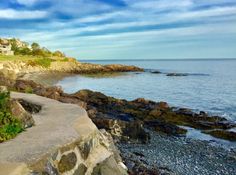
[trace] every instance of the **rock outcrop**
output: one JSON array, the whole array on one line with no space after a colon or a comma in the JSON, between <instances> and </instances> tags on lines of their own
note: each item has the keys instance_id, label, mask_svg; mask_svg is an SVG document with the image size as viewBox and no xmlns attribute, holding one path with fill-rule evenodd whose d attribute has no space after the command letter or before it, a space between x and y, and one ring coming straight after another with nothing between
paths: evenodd
<instances>
[{"instance_id":1,"label":"rock outcrop","mask_svg":"<svg viewBox=\"0 0 236 175\"><path fill-rule=\"evenodd\" d=\"M79 174L84 175L94 174L111 175L109 174L120 175L127 174L125 165L123 164L118 151L114 145L111 136L103 130L100 132L88 117L86 111L77 105L71 104L66 104L50 99L32 94L28 94L16 93L12 93L12 98L17 99L22 99L32 104L36 104L42 107L41 111L33 116L35 120L35 125L8 142L4 142L0 144L0 175L17 174L27 175L30 174L47 174L51 175L60 174L75 175Z\"/></svg>"},{"instance_id":2,"label":"rock outcrop","mask_svg":"<svg viewBox=\"0 0 236 175\"><path fill-rule=\"evenodd\" d=\"M12 115L22 123L23 127L24 128L28 128L33 126L34 124L34 120L31 114L25 110L22 106L18 101L19 100L12 99L10 102L10 107Z\"/></svg>"},{"instance_id":3,"label":"rock outcrop","mask_svg":"<svg viewBox=\"0 0 236 175\"><path fill-rule=\"evenodd\" d=\"M130 66L115 64L107 65L103 65L86 63L82 63L77 61L73 59L72 60L64 61L56 60L51 62L49 67L45 67L35 64L33 64L29 61L20 61L20 58L19 61L6 61L0 62L0 72L1 72L6 76L14 79L18 76L21 76L25 74L31 73L54 72L64 73L85 74L104 73L109 72L107 73L118 72L128 72L135 71L133 72L142 71L144 70L135 66Z\"/></svg>"},{"instance_id":4,"label":"rock outcrop","mask_svg":"<svg viewBox=\"0 0 236 175\"><path fill-rule=\"evenodd\" d=\"M190 74L186 73L167 73L166 76L188 76Z\"/></svg>"},{"instance_id":5,"label":"rock outcrop","mask_svg":"<svg viewBox=\"0 0 236 175\"><path fill-rule=\"evenodd\" d=\"M225 119L225 118L217 116L210 116L206 113L202 111L198 113L194 112L191 109L170 107L166 102L155 102L147 100L140 98L133 101L129 101L117 99L110 97L98 92L93 92L89 90L82 90L70 96L75 96L79 99L87 103L87 107L88 113L91 119L100 126L104 125L103 126L107 129L113 131L114 126L113 124L115 120L118 128L122 128L124 122L128 121L129 125L125 126L132 129L132 123L138 122L140 127L135 126L140 130L131 129L131 132L128 132L130 140L133 138L139 139L145 142L149 136L145 136L145 131L141 132L141 129L146 127L147 128L155 130L155 131L177 136L181 135L185 135L187 131L180 126L187 126L204 131L219 129L225 132L229 129L236 127L236 124ZM214 136L216 136L216 132L205 132ZM229 137L223 137L223 134L219 134L218 137L225 139ZM236 135L236 132L230 132L231 135Z\"/></svg>"}]
</instances>

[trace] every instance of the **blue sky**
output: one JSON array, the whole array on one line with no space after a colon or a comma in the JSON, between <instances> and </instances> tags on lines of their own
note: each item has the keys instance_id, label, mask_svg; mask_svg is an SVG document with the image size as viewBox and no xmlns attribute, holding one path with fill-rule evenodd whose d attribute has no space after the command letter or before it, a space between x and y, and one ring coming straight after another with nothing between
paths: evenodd
<instances>
[{"instance_id":1,"label":"blue sky","mask_svg":"<svg viewBox=\"0 0 236 175\"><path fill-rule=\"evenodd\" d=\"M0 37L16 37L31 43L34 41L52 50L63 50L67 55L82 59L154 59L197 58L236 58L236 0L0 0Z\"/></svg>"}]
</instances>

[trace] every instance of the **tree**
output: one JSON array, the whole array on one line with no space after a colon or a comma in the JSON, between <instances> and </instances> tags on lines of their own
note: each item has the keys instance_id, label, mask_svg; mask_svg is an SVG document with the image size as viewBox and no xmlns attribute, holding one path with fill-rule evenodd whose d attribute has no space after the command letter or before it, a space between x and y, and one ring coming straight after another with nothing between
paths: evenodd
<instances>
[{"instance_id":1,"label":"tree","mask_svg":"<svg viewBox=\"0 0 236 175\"><path fill-rule=\"evenodd\" d=\"M39 44L34 42L34 43L31 44L31 46L32 50L36 50L40 49L40 45Z\"/></svg>"},{"instance_id":2,"label":"tree","mask_svg":"<svg viewBox=\"0 0 236 175\"><path fill-rule=\"evenodd\" d=\"M25 48L18 49L20 50L18 52L22 55L30 55L31 54L31 50L29 48L25 47Z\"/></svg>"},{"instance_id":3,"label":"tree","mask_svg":"<svg viewBox=\"0 0 236 175\"><path fill-rule=\"evenodd\" d=\"M9 41L11 44L11 50L15 52L14 53L18 51L18 48L17 43L15 38L10 39Z\"/></svg>"},{"instance_id":4,"label":"tree","mask_svg":"<svg viewBox=\"0 0 236 175\"><path fill-rule=\"evenodd\" d=\"M65 54L59 51L55 51L53 54L54 56L61 57L65 57Z\"/></svg>"},{"instance_id":5,"label":"tree","mask_svg":"<svg viewBox=\"0 0 236 175\"><path fill-rule=\"evenodd\" d=\"M37 56L46 56L43 50L41 49L33 49L32 54L32 55Z\"/></svg>"}]
</instances>

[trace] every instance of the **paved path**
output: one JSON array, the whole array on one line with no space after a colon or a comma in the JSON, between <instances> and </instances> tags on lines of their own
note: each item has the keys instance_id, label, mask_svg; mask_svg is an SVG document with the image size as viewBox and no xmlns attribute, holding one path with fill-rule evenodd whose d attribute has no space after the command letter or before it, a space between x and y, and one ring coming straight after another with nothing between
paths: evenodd
<instances>
[{"instance_id":1,"label":"paved path","mask_svg":"<svg viewBox=\"0 0 236 175\"><path fill-rule=\"evenodd\" d=\"M12 98L19 98L42 106L42 110L38 113L33 115L35 122L35 126L32 127L21 133L15 138L6 142L0 144L0 175L2 175L3 171L3 165L5 166L10 163L29 163L38 159L43 155L47 153L52 151L60 146L64 144L69 143L80 138L85 137L96 130L97 130L96 126L92 122L87 116L87 114L85 110L77 105L61 103L57 101L43 97L32 94L28 94L12 92L11 94Z\"/></svg>"}]
</instances>

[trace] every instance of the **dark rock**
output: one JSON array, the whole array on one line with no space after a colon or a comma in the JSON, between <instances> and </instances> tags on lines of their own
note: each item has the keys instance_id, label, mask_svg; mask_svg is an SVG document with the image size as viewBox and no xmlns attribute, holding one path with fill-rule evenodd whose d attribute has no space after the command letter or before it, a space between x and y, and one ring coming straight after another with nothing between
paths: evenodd
<instances>
[{"instance_id":1,"label":"dark rock","mask_svg":"<svg viewBox=\"0 0 236 175\"><path fill-rule=\"evenodd\" d=\"M37 173L34 175L42 175L40 174L45 175L59 175L59 173L57 169L48 161L46 164L45 169L45 171L41 173Z\"/></svg>"},{"instance_id":2,"label":"dark rock","mask_svg":"<svg viewBox=\"0 0 236 175\"><path fill-rule=\"evenodd\" d=\"M73 152L69 153L67 155L63 155L61 158L61 159L58 164L58 169L60 173L64 173L71 170L75 167L77 160L76 154Z\"/></svg>"},{"instance_id":3,"label":"dark rock","mask_svg":"<svg viewBox=\"0 0 236 175\"><path fill-rule=\"evenodd\" d=\"M137 152L134 152L132 153L140 157L144 157L145 156L141 153Z\"/></svg>"},{"instance_id":4,"label":"dark rock","mask_svg":"<svg viewBox=\"0 0 236 175\"><path fill-rule=\"evenodd\" d=\"M133 169L129 171L129 175L160 175L160 173L158 169L156 168L152 168L150 169L145 166L141 165L135 165L137 166L133 167Z\"/></svg>"},{"instance_id":5,"label":"dark rock","mask_svg":"<svg viewBox=\"0 0 236 175\"><path fill-rule=\"evenodd\" d=\"M183 135L187 133L187 130L184 129L172 124L157 120L151 120L153 121L148 121L144 123L149 127L152 128L156 131L162 132L167 134L170 135L178 136Z\"/></svg>"},{"instance_id":6,"label":"dark rock","mask_svg":"<svg viewBox=\"0 0 236 175\"><path fill-rule=\"evenodd\" d=\"M42 108L42 106L35 104L29 102L22 99L18 99L18 101L23 107L27 112L35 114L36 113L40 112L40 111Z\"/></svg>"},{"instance_id":7,"label":"dark rock","mask_svg":"<svg viewBox=\"0 0 236 175\"><path fill-rule=\"evenodd\" d=\"M92 140L88 140L90 141L86 142L82 145L78 145L78 147L80 151L82 157L85 161L87 159L89 154L91 150L93 145L93 141Z\"/></svg>"},{"instance_id":8,"label":"dark rock","mask_svg":"<svg viewBox=\"0 0 236 175\"><path fill-rule=\"evenodd\" d=\"M156 74L161 74L161 72L157 70L153 70L155 71L151 71L151 73Z\"/></svg>"},{"instance_id":9,"label":"dark rock","mask_svg":"<svg viewBox=\"0 0 236 175\"><path fill-rule=\"evenodd\" d=\"M157 105L161 110L165 110L170 108L168 104L169 103L163 102L158 102Z\"/></svg>"},{"instance_id":10,"label":"dark rock","mask_svg":"<svg viewBox=\"0 0 236 175\"><path fill-rule=\"evenodd\" d=\"M198 129L204 130L209 129L226 129L233 128L235 125L224 118L216 116L210 116L204 112L196 113L189 109L185 108L170 108L166 102L155 102L141 98L131 101L121 100L106 96L104 94L97 92L93 92L89 90L82 90L72 95L77 97L77 98L86 102L89 113L89 115L93 120L98 127L108 129L110 132L115 130L117 133L112 135L120 134L125 136L122 138L128 138L131 140L137 136L132 137L123 134L129 132L124 132L126 127L130 127L131 126L124 123L126 122L132 123L132 121L142 121L146 127L150 127L156 131L161 132L172 135L182 135L186 133L186 130L178 126L179 125L192 127ZM132 132L136 130L130 130L130 135L132 135ZM118 122L115 126L114 121Z\"/></svg>"},{"instance_id":11,"label":"dark rock","mask_svg":"<svg viewBox=\"0 0 236 175\"><path fill-rule=\"evenodd\" d=\"M83 164L80 164L77 169L74 173L73 175L85 175L86 171L87 171L87 167Z\"/></svg>"},{"instance_id":12,"label":"dark rock","mask_svg":"<svg viewBox=\"0 0 236 175\"><path fill-rule=\"evenodd\" d=\"M190 74L184 73L167 73L166 76L188 76Z\"/></svg>"},{"instance_id":13,"label":"dark rock","mask_svg":"<svg viewBox=\"0 0 236 175\"><path fill-rule=\"evenodd\" d=\"M222 139L233 141L235 142L236 140L236 132L224 130L212 130L210 131L204 131L204 133L209 134L215 137Z\"/></svg>"},{"instance_id":14,"label":"dark rock","mask_svg":"<svg viewBox=\"0 0 236 175\"><path fill-rule=\"evenodd\" d=\"M30 89L28 88L35 89L41 87L42 87L42 86L38 84L31 80L16 80L14 86L15 87L17 91L24 92L26 91L24 90Z\"/></svg>"},{"instance_id":15,"label":"dark rock","mask_svg":"<svg viewBox=\"0 0 236 175\"><path fill-rule=\"evenodd\" d=\"M150 137L148 132L145 131L141 122L136 121L130 122L123 121L121 120L117 120L106 118L92 118L93 121L99 129L105 129L116 139L117 139L121 141L130 142L141 143L145 143L149 142Z\"/></svg>"},{"instance_id":16,"label":"dark rock","mask_svg":"<svg viewBox=\"0 0 236 175\"><path fill-rule=\"evenodd\" d=\"M149 165L143 158L142 160L143 154L139 152L129 153L131 152L127 152L123 154L122 153L122 158L127 166L129 175L164 175L172 175L171 171L166 168L167 169L161 169L155 165Z\"/></svg>"}]
</instances>

